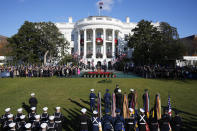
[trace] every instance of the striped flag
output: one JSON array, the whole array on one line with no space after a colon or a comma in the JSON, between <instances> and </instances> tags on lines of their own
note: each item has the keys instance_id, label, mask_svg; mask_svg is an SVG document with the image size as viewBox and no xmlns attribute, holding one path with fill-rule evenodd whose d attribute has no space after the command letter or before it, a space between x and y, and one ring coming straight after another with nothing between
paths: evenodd
<instances>
[{"instance_id":1,"label":"striped flag","mask_svg":"<svg viewBox=\"0 0 197 131\"><path fill-rule=\"evenodd\" d=\"M103 6L103 2L101 0L99 3L99 7L101 10Z\"/></svg>"},{"instance_id":2,"label":"striped flag","mask_svg":"<svg viewBox=\"0 0 197 131\"><path fill-rule=\"evenodd\" d=\"M170 117L172 114L171 104L170 99L170 95L168 95L168 113Z\"/></svg>"},{"instance_id":3,"label":"striped flag","mask_svg":"<svg viewBox=\"0 0 197 131\"><path fill-rule=\"evenodd\" d=\"M116 100L115 93L113 93L112 96L112 116L113 118L116 117L116 112L115 114L116 106Z\"/></svg>"}]
</instances>

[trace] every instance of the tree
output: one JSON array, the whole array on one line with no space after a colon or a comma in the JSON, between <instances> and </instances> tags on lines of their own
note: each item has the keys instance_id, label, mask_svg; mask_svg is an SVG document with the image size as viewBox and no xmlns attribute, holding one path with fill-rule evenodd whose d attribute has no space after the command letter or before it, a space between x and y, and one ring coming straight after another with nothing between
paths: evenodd
<instances>
[{"instance_id":1,"label":"tree","mask_svg":"<svg viewBox=\"0 0 197 131\"><path fill-rule=\"evenodd\" d=\"M36 23L25 21L24 23L19 30L17 34L16 34L10 38L8 38L9 45L12 49L12 51L10 55L14 56L14 60L18 62L30 63L41 62L45 64L46 64L47 54L50 54L50 57L57 57L59 52L63 53L61 52L62 49L65 54L64 49L67 48L68 43L62 36L58 29L53 23L49 22L44 22Z\"/></svg>"}]
</instances>

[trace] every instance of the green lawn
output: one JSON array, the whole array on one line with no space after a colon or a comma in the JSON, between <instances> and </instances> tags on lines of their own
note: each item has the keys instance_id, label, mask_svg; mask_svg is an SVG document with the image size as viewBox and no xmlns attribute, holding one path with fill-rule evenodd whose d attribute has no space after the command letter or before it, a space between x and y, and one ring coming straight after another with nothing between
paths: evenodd
<instances>
[{"instance_id":1,"label":"green lawn","mask_svg":"<svg viewBox=\"0 0 197 131\"><path fill-rule=\"evenodd\" d=\"M111 93L114 89L116 84L119 84L122 91L128 93L130 88L134 88L138 93L138 99L139 107L142 107L142 95L145 88L149 89L150 97L150 103L152 107L156 93L160 93L162 106L167 106L168 92L171 96L171 101L172 107L180 111L184 121L185 128L189 131L193 130L197 130L197 81L191 80L184 81L166 80L157 80L138 78L130 78L124 79L122 78L118 79L116 78L112 79L112 83L99 83L99 81L104 80L101 78L58 78L52 77L54 78L30 78L0 79L0 115L4 114L4 109L7 107L11 107L14 114L18 108L22 106L22 103L25 103L24 107L28 105L28 101L31 92L35 92L39 103L38 106L38 113L42 113L42 107L47 106L49 107L49 114L53 113L56 106L62 106L62 112L66 117L66 123L64 128L68 131L75 129L76 125L76 117L80 114L80 110L83 106L89 109L89 89L94 88L96 92L101 91L103 96L106 88L109 88Z\"/></svg>"}]
</instances>

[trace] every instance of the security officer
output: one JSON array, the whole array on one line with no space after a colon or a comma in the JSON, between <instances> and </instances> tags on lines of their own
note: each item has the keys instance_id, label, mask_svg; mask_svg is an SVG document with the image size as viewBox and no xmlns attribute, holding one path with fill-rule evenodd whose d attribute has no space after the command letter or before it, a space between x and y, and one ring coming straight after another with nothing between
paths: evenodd
<instances>
[{"instance_id":1,"label":"security officer","mask_svg":"<svg viewBox=\"0 0 197 131\"><path fill-rule=\"evenodd\" d=\"M25 127L26 123L25 119L25 115L21 115L20 118L20 122L17 123L18 130L21 131L25 131Z\"/></svg>"},{"instance_id":2,"label":"security officer","mask_svg":"<svg viewBox=\"0 0 197 131\"><path fill-rule=\"evenodd\" d=\"M56 107L56 112L54 114L54 118L55 116L54 120L57 125L57 131L62 131L62 125L64 118L61 112L60 111L60 107Z\"/></svg>"},{"instance_id":3,"label":"security officer","mask_svg":"<svg viewBox=\"0 0 197 131\"><path fill-rule=\"evenodd\" d=\"M124 123L125 123L124 119L120 114L121 110L120 109L116 109L116 116L114 122L114 131L122 131L124 128Z\"/></svg>"},{"instance_id":4,"label":"security officer","mask_svg":"<svg viewBox=\"0 0 197 131\"><path fill-rule=\"evenodd\" d=\"M113 129L113 119L111 115L110 116L110 111L111 110L107 109L105 110L105 114L102 119L102 123L103 131L112 131Z\"/></svg>"},{"instance_id":5,"label":"security officer","mask_svg":"<svg viewBox=\"0 0 197 131\"><path fill-rule=\"evenodd\" d=\"M93 112L93 117L91 118L92 126L92 131L99 131L99 127L101 123L101 121L99 117L98 118L98 113L95 109ZM101 126L101 128L102 128L102 127Z\"/></svg>"},{"instance_id":6,"label":"security officer","mask_svg":"<svg viewBox=\"0 0 197 131\"><path fill-rule=\"evenodd\" d=\"M88 111L84 108L81 109L82 114L79 119L80 124L79 122L80 125L79 130L82 131L88 131L88 127L89 119L86 115L86 111Z\"/></svg>"},{"instance_id":7,"label":"security officer","mask_svg":"<svg viewBox=\"0 0 197 131\"><path fill-rule=\"evenodd\" d=\"M94 89L89 90L91 91L89 98L90 96L90 109L91 111L95 110L95 103L96 95L92 92L94 92Z\"/></svg>"},{"instance_id":8,"label":"security officer","mask_svg":"<svg viewBox=\"0 0 197 131\"><path fill-rule=\"evenodd\" d=\"M31 111L28 116L30 124L31 123L32 124L34 122L36 114L36 107L31 107Z\"/></svg>"},{"instance_id":9,"label":"security officer","mask_svg":"<svg viewBox=\"0 0 197 131\"><path fill-rule=\"evenodd\" d=\"M131 104L134 103L135 98L134 89L130 89L130 93L128 94L129 108L134 108L136 106Z\"/></svg>"},{"instance_id":10,"label":"security officer","mask_svg":"<svg viewBox=\"0 0 197 131\"><path fill-rule=\"evenodd\" d=\"M140 111L141 113L138 117L139 131L146 131L147 117L146 117L144 109L140 108Z\"/></svg>"},{"instance_id":11,"label":"security officer","mask_svg":"<svg viewBox=\"0 0 197 131\"><path fill-rule=\"evenodd\" d=\"M58 127L57 126L57 125L54 121L55 116L54 118L54 116L50 116L49 118L48 127L48 131L56 131Z\"/></svg>"},{"instance_id":12,"label":"security officer","mask_svg":"<svg viewBox=\"0 0 197 131\"><path fill-rule=\"evenodd\" d=\"M125 127L126 131L135 131L135 122L134 109L133 108L129 108L129 115L130 117L129 118L125 120L126 125L126 129Z\"/></svg>"},{"instance_id":13,"label":"security officer","mask_svg":"<svg viewBox=\"0 0 197 131\"><path fill-rule=\"evenodd\" d=\"M24 109L20 108L16 111L18 112L15 117L15 121L18 122L20 122L21 119L20 118L21 115L23 115L22 110Z\"/></svg>"},{"instance_id":14,"label":"security officer","mask_svg":"<svg viewBox=\"0 0 197 131\"><path fill-rule=\"evenodd\" d=\"M122 101L123 97L121 93L121 89L118 89L118 93L116 95L116 108L120 109L121 111L122 107L122 103L124 103Z\"/></svg>"},{"instance_id":15,"label":"security officer","mask_svg":"<svg viewBox=\"0 0 197 131\"><path fill-rule=\"evenodd\" d=\"M161 123L161 131L169 131L170 129L170 119L171 119L168 113L168 109L165 109L163 116L162 114Z\"/></svg>"},{"instance_id":16,"label":"security officer","mask_svg":"<svg viewBox=\"0 0 197 131\"><path fill-rule=\"evenodd\" d=\"M173 125L173 130L176 131L180 131L181 129L182 122L181 118L176 110L175 115L176 116L172 118L173 120L172 119Z\"/></svg>"},{"instance_id":17,"label":"security officer","mask_svg":"<svg viewBox=\"0 0 197 131\"><path fill-rule=\"evenodd\" d=\"M41 115L41 123L48 123L49 114L47 113L48 107L44 107L43 110L44 111Z\"/></svg>"},{"instance_id":18,"label":"security officer","mask_svg":"<svg viewBox=\"0 0 197 131\"><path fill-rule=\"evenodd\" d=\"M29 100L30 107L37 107L38 102L36 98L35 97L35 93L31 93L31 98Z\"/></svg>"},{"instance_id":19,"label":"security officer","mask_svg":"<svg viewBox=\"0 0 197 131\"><path fill-rule=\"evenodd\" d=\"M110 109L111 103L111 96L109 92L109 89L106 89L106 93L104 95L105 109L105 110Z\"/></svg>"},{"instance_id":20,"label":"security officer","mask_svg":"<svg viewBox=\"0 0 197 131\"><path fill-rule=\"evenodd\" d=\"M32 131L39 131L41 127L40 126L41 124L40 119L40 115L35 115L35 120L32 124Z\"/></svg>"}]
</instances>

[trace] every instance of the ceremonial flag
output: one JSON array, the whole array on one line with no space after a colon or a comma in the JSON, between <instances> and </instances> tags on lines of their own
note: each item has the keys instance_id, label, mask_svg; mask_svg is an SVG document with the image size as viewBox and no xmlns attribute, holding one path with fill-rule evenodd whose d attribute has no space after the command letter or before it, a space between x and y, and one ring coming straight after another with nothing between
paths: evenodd
<instances>
[{"instance_id":1,"label":"ceremonial flag","mask_svg":"<svg viewBox=\"0 0 197 131\"><path fill-rule=\"evenodd\" d=\"M99 3L99 8L102 9L103 3L101 0Z\"/></svg>"},{"instance_id":2,"label":"ceremonial flag","mask_svg":"<svg viewBox=\"0 0 197 131\"><path fill-rule=\"evenodd\" d=\"M112 114L112 117L116 117L116 111L115 113L116 109L116 97L114 92L112 95L112 112L111 110Z\"/></svg>"},{"instance_id":3,"label":"ceremonial flag","mask_svg":"<svg viewBox=\"0 0 197 131\"><path fill-rule=\"evenodd\" d=\"M144 99L143 97L144 101L144 108L148 119L149 117L149 96L147 91L144 95Z\"/></svg>"},{"instance_id":4,"label":"ceremonial flag","mask_svg":"<svg viewBox=\"0 0 197 131\"><path fill-rule=\"evenodd\" d=\"M158 93L155 98L155 110L156 112L153 111L153 117L154 117L154 113L156 113L156 114L155 118L156 116L158 121L159 120L161 119L161 103L160 96Z\"/></svg>"},{"instance_id":5,"label":"ceremonial flag","mask_svg":"<svg viewBox=\"0 0 197 131\"><path fill-rule=\"evenodd\" d=\"M171 104L170 99L170 95L168 95L168 113L170 117L172 114Z\"/></svg>"},{"instance_id":6,"label":"ceremonial flag","mask_svg":"<svg viewBox=\"0 0 197 131\"><path fill-rule=\"evenodd\" d=\"M129 115L128 102L127 96L128 95L124 94L123 107L123 118L125 119L129 118Z\"/></svg>"},{"instance_id":7,"label":"ceremonial flag","mask_svg":"<svg viewBox=\"0 0 197 131\"><path fill-rule=\"evenodd\" d=\"M97 108L100 119L101 119L102 115L102 111L101 102L101 92L99 92L98 94L98 98L97 102L98 100L97 104Z\"/></svg>"}]
</instances>

